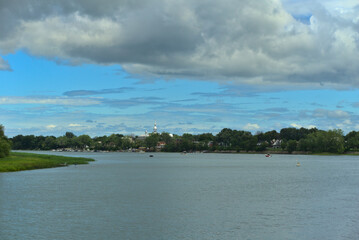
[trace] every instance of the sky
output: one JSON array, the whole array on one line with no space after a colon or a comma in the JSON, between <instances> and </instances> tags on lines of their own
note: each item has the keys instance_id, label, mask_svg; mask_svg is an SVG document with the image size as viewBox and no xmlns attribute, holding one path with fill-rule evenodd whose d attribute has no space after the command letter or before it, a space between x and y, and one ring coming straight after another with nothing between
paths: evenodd
<instances>
[{"instance_id":1,"label":"sky","mask_svg":"<svg viewBox=\"0 0 359 240\"><path fill-rule=\"evenodd\" d=\"M359 130L359 2L355 0L275 0L259 1L237 0L101 0L0 0L0 124L4 125L6 136L26 135L61 136L69 131L79 135L101 136L115 133L143 135L145 131L151 132L155 121L159 132L200 134L209 132L216 134L224 128L249 131L254 134L260 131L280 130L287 127L328 129L341 129L346 133Z\"/></svg>"}]
</instances>

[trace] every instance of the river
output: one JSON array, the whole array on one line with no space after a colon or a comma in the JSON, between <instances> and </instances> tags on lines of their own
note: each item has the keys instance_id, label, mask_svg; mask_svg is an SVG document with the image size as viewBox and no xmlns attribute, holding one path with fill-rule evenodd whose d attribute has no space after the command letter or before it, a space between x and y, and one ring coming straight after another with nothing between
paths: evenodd
<instances>
[{"instance_id":1,"label":"river","mask_svg":"<svg viewBox=\"0 0 359 240\"><path fill-rule=\"evenodd\" d=\"M255 154L198 154L154 153L154 157L138 153L43 153L90 157L96 160L87 165L83 165L9 173L0 173L0 240L61 240L66 239L107 240L124 239L133 240L146 239L161 240L192 239L196 240L223 239L258 239L317 240L359 239L359 156L324 156L274 155L270 158ZM295 166L298 160L302 166Z\"/></svg>"}]
</instances>

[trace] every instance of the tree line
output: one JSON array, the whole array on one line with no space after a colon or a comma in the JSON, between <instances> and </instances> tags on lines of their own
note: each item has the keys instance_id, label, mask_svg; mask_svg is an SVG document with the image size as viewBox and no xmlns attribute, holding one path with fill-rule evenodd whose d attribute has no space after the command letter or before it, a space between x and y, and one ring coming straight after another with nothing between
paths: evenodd
<instances>
[{"instance_id":1,"label":"tree line","mask_svg":"<svg viewBox=\"0 0 359 240\"><path fill-rule=\"evenodd\" d=\"M235 152L260 152L272 150L279 151L284 151L290 153L297 151L309 153L320 153L324 152L333 153L342 153L352 151L359 151L359 132L353 131L344 136L342 129L337 129L325 131L324 130L300 128L283 128L278 132L275 130L253 134L247 131L235 130L225 128L215 135L211 133L193 134L186 133L182 135L173 135L165 132L158 134L151 134L145 138L137 136L127 136L120 134L113 134L109 136L92 137L85 135L76 136L73 132L66 132L65 135L58 137L50 136L18 135L4 142L10 141L13 150L42 150L63 149L82 150L105 151L118 151L139 149L145 151L186 152L199 151L224 152L228 151Z\"/></svg>"}]
</instances>

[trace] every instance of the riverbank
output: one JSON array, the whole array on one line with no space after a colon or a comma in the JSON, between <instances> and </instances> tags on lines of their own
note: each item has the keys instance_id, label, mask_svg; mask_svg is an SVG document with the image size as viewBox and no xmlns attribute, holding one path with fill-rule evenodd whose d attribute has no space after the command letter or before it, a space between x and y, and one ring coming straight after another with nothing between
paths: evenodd
<instances>
[{"instance_id":1,"label":"riverbank","mask_svg":"<svg viewBox=\"0 0 359 240\"><path fill-rule=\"evenodd\" d=\"M88 164L89 162L94 160L89 158L71 157L60 156L40 154L27 153L17 152L11 152L10 156L5 158L0 158L0 172L11 172L18 171L39 169L48 168L61 167L70 165L83 164Z\"/></svg>"}]
</instances>

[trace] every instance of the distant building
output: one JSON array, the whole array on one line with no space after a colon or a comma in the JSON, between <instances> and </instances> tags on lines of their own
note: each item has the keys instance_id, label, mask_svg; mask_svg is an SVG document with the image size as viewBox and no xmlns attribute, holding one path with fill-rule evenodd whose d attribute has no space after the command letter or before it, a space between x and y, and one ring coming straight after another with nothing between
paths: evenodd
<instances>
[{"instance_id":1,"label":"distant building","mask_svg":"<svg viewBox=\"0 0 359 240\"><path fill-rule=\"evenodd\" d=\"M271 142L273 148L280 148L282 143L282 140L277 139L273 139Z\"/></svg>"},{"instance_id":2,"label":"distant building","mask_svg":"<svg viewBox=\"0 0 359 240\"><path fill-rule=\"evenodd\" d=\"M157 126L156 121L155 121L153 129L153 132L149 134L147 130L145 130L145 134L143 135L138 136L137 139L138 140L143 141L151 134L157 134Z\"/></svg>"},{"instance_id":3,"label":"distant building","mask_svg":"<svg viewBox=\"0 0 359 240\"><path fill-rule=\"evenodd\" d=\"M155 121L153 129L153 133L156 134L157 134L157 128L156 121Z\"/></svg>"},{"instance_id":4,"label":"distant building","mask_svg":"<svg viewBox=\"0 0 359 240\"><path fill-rule=\"evenodd\" d=\"M143 135L138 136L137 139L141 141L143 141L148 137L148 133L146 129L145 131L145 134Z\"/></svg>"},{"instance_id":5,"label":"distant building","mask_svg":"<svg viewBox=\"0 0 359 240\"><path fill-rule=\"evenodd\" d=\"M161 141L157 143L157 149L162 149L166 146L166 142L162 141Z\"/></svg>"}]
</instances>

